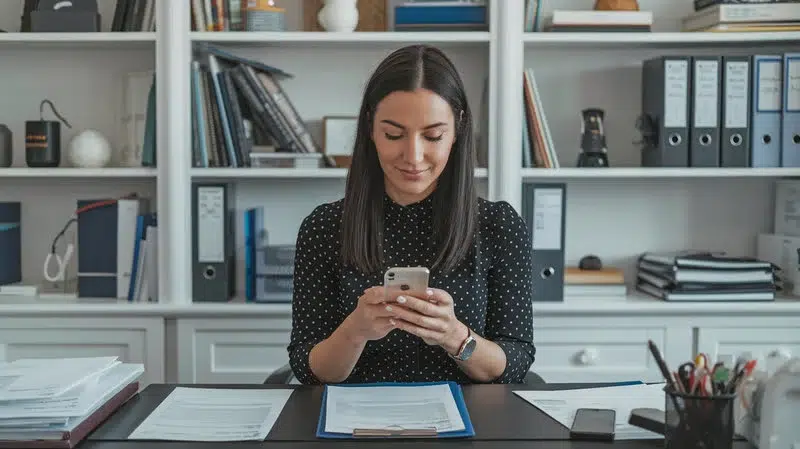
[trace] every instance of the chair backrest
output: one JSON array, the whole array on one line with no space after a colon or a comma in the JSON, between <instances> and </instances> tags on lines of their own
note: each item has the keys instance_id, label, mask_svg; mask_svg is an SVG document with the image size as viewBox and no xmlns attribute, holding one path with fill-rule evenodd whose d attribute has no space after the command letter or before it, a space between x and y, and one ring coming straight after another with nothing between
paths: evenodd
<instances>
[{"instance_id":1,"label":"chair backrest","mask_svg":"<svg viewBox=\"0 0 800 449\"><path fill-rule=\"evenodd\" d=\"M270 374L264 382L264 384L299 384L293 373L290 365L286 364L277 369Z\"/></svg>"}]
</instances>

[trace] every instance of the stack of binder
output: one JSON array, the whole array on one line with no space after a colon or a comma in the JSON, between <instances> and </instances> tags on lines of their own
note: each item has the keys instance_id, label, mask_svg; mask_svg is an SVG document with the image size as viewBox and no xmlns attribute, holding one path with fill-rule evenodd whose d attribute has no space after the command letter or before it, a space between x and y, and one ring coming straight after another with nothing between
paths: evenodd
<instances>
[{"instance_id":1,"label":"stack of binder","mask_svg":"<svg viewBox=\"0 0 800 449\"><path fill-rule=\"evenodd\" d=\"M688 56L684 55L661 56L646 60L642 65L641 112L637 125L641 135L641 164L645 167L800 167L800 139L795 138L800 132L800 113L796 107L800 99L800 91L794 88L794 74L800 66L800 52L767 52L754 54Z\"/></svg>"},{"instance_id":2,"label":"stack of binder","mask_svg":"<svg viewBox=\"0 0 800 449\"><path fill-rule=\"evenodd\" d=\"M115 357L88 357L82 358L48 359L20 359L13 362L0 362L0 440L0 448L73 448L138 391L138 380L144 371L143 365L122 363Z\"/></svg>"},{"instance_id":3,"label":"stack of binder","mask_svg":"<svg viewBox=\"0 0 800 449\"><path fill-rule=\"evenodd\" d=\"M770 301L775 299L776 283L775 268L771 263L752 258L732 257L709 252L691 251L684 251L676 253L645 253L639 257L636 289L640 291L665 301Z\"/></svg>"}]
</instances>

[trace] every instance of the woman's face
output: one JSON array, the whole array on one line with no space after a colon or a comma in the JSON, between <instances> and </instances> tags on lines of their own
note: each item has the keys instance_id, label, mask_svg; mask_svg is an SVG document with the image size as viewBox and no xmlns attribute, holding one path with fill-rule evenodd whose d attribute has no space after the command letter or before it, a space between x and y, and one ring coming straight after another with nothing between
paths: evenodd
<instances>
[{"instance_id":1,"label":"woman's face","mask_svg":"<svg viewBox=\"0 0 800 449\"><path fill-rule=\"evenodd\" d=\"M372 138L375 144L380 164L384 172L386 193L396 202L405 205L420 201L425 198L435 189L437 180L447 164L451 149L456 136L455 119L451 107L443 98L426 89L417 89L412 92L397 91L384 98L377 106L373 123Z\"/></svg>"}]
</instances>

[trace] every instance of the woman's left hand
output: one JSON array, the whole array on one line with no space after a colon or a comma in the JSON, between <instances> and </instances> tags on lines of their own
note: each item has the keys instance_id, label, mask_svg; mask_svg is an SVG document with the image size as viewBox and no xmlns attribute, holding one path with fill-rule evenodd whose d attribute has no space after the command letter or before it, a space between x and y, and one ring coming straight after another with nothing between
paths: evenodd
<instances>
[{"instance_id":1,"label":"woman's left hand","mask_svg":"<svg viewBox=\"0 0 800 449\"><path fill-rule=\"evenodd\" d=\"M395 317L394 322L396 327L421 338L429 345L439 345L452 355L457 354L461 346L468 336L469 332L468 328L456 318L453 305L453 298L445 291L438 289L427 289L427 298L420 298L406 295L398 296L395 301L387 303L387 308Z\"/></svg>"}]
</instances>

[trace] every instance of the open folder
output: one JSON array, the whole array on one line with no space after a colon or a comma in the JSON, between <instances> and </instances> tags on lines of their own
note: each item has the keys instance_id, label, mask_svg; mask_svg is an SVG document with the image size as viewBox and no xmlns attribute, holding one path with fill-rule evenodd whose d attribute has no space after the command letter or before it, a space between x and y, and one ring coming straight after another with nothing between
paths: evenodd
<instances>
[{"instance_id":1,"label":"open folder","mask_svg":"<svg viewBox=\"0 0 800 449\"><path fill-rule=\"evenodd\" d=\"M464 400L460 385L453 382L428 382L424 383L380 383L325 386L316 437L325 438L393 437L406 438L471 437L475 434Z\"/></svg>"}]
</instances>

